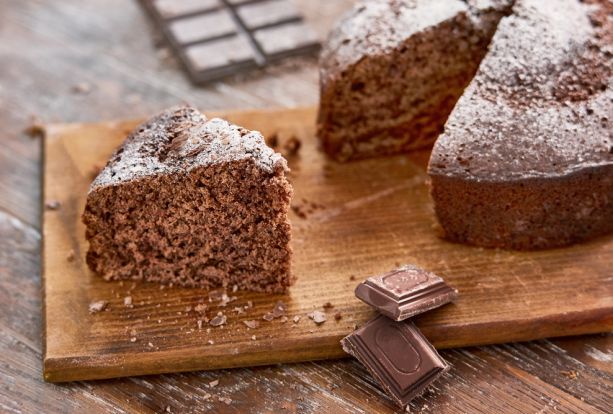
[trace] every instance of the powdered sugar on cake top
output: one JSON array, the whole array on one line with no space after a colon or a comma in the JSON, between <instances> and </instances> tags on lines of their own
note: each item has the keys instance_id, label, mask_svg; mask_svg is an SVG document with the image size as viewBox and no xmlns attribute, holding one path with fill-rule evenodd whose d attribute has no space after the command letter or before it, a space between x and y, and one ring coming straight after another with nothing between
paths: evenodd
<instances>
[{"instance_id":1,"label":"powdered sugar on cake top","mask_svg":"<svg viewBox=\"0 0 613 414\"><path fill-rule=\"evenodd\" d=\"M594 26L590 21L590 14L595 12L597 5L585 5L576 0L518 0L511 16L503 18L492 41L489 53L483 61L477 74L456 106L435 146L430 164L430 174L453 176L481 180L502 180L565 175L584 168L613 164L613 140L608 119L613 112L613 95L611 88L613 81L612 44L601 40L611 34L611 22Z\"/></svg>"},{"instance_id":2,"label":"powdered sugar on cake top","mask_svg":"<svg viewBox=\"0 0 613 414\"><path fill-rule=\"evenodd\" d=\"M208 119L193 107L180 107L167 110L139 127L129 136L91 185L90 191L99 187L111 185L155 174L170 174L188 171L196 167L251 159L260 168L271 173L279 168L287 169L287 164L284 158L267 146L261 134L256 131L250 131L218 118Z\"/></svg>"}]
</instances>

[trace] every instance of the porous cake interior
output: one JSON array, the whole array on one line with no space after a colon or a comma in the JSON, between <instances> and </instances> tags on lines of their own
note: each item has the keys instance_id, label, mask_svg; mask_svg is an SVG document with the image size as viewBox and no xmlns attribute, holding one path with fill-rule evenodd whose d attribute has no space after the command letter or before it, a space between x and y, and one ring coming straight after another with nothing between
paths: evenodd
<instances>
[{"instance_id":1,"label":"porous cake interior","mask_svg":"<svg viewBox=\"0 0 613 414\"><path fill-rule=\"evenodd\" d=\"M455 17L441 23L435 28L412 36L391 53L369 56L342 72L341 78L327 87L323 86L319 119L319 134L326 152L339 160L365 158L383 154L393 154L431 145L440 133L449 114L475 73L486 51L500 14L478 27L462 12Z\"/></svg>"},{"instance_id":2,"label":"porous cake interior","mask_svg":"<svg viewBox=\"0 0 613 414\"><path fill-rule=\"evenodd\" d=\"M281 167L271 173L259 168L250 158L231 162L197 167L181 173L146 176L117 185L100 188L90 196L83 218L87 228L86 236L91 245L86 258L91 268L109 280L124 279L141 279L188 286L209 287L228 285L256 291L281 292L290 284L290 230L286 214L291 192Z\"/></svg>"}]
</instances>

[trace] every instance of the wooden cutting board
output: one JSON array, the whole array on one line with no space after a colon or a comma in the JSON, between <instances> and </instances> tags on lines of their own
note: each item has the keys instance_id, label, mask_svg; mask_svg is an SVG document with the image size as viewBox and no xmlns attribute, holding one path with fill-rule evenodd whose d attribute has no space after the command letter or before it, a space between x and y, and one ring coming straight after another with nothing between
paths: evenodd
<instances>
[{"instance_id":1,"label":"wooden cutting board","mask_svg":"<svg viewBox=\"0 0 613 414\"><path fill-rule=\"evenodd\" d=\"M217 301L209 302L207 291L128 282L106 282L91 273L83 262L87 246L80 218L89 184L96 172L135 125L134 121L55 125L48 126L44 146L44 198L62 203L58 210L44 210L43 281L44 293L44 379L55 382L194 370L203 370L344 357L339 340L375 314L352 295L358 280L412 262L440 274L461 293L457 302L417 318L417 323L427 337L439 348L531 340L539 338L613 330L613 236L606 237L568 248L526 253L484 249L449 243L439 239L426 184L427 152L342 164L330 161L318 150L314 132L315 110L303 109L231 112L223 114L227 119L267 135L277 134L281 145L294 135L303 143L298 155L289 158L295 192L292 214L294 255L293 268L298 279L287 295L269 295L228 291L235 300L223 307ZM272 309L277 299L286 302L288 320L263 321L261 317ZM222 310L229 322L222 328L210 327L204 320ZM326 311L328 321L318 326L306 316L313 310ZM109 305L103 312L89 314L88 304L104 299ZM259 320L259 328L249 330L244 320ZM194 310L199 302L209 306L204 315ZM254 306L239 314L237 309L247 307L250 300ZM123 305L126 296L131 296L132 306ZM321 206L310 211L313 202Z\"/></svg>"}]
</instances>

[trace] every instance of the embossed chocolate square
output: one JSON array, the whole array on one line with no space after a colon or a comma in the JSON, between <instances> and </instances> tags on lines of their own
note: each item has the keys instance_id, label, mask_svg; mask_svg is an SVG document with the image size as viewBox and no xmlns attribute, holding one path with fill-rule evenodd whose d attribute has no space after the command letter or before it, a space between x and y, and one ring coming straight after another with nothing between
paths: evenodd
<instances>
[{"instance_id":1,"label":"embossed chocolate square","mask_svg":"<svg viewBox=\"0 0 613 414\"><path fill-rule=\"evenodd\" d=\"M400 405L404 407L414 398L421 394L432 382L449 369L449 365L442 359L435 349L412 322L407 321L397 322L380 315L340 341L344 351L358 359L377 380L388 394Z\"/></svg>"},{"instance_id":2,"label":"embossed chocolate square","mask_svg":"<svg viewBox=\"0 0 613 414\"><path fill-rule=\"evenodd\" d=\"M382 314L396 321L400 321L441 306L454 300L458 294L456 290L448 286L442 278L432 273L413 265L406 265L385 274L371 277L359 284L355 291L355 295L364 302L372 306Z\"/></svg>"}]
</instances>

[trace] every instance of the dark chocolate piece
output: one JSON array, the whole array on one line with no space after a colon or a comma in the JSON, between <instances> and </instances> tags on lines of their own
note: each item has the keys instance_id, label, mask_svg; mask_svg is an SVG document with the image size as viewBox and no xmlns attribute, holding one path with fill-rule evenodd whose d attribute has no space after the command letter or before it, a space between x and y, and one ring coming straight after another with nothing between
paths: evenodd
<instances>
[{"instance_id":1,"label":"dark chocolate piece","mask_svg":"<svg viewBox=\"0 0 613 414\"><path fill-rule=\"evenodd\" d=\"M224 77L253 70L291 56L309 55L316 54L319 50L319 42L315 33L305 24L301 15L294 5L288 0L177 0L141 0L141 3L151 16L163 33L174 52L182 62L193 83L204 83L218 80Z\"/></svg>"},{"instance_id":2,"label":"dark chocolate piece","mask_svg":"<svg viewBox=\"0 0 613 414\"><path fill-rule=\"evenodd\" d=\"M441 306L454 300L457 296L457 291L446 284L443 279L433 273L412 265L406 265L391 272L378 276L374 276L359 284L355 292L358 298L377 309L382 314L396 321L400 321Z\"/></svg>"},{"instance_id":3,"label":"dark chocolate piece","mask_svg":"<svg viewBox=\"0 0 613 414\"><path fill-rule=\"evenodd\" d=\"M384 316L380 315L340 341L344 351L358 359L377 380L388 394L400 405L404 407L414 398L422 393L428 385L449 369L448 365L412 322L396 322Z\"/></svg>"}]
</instances>

